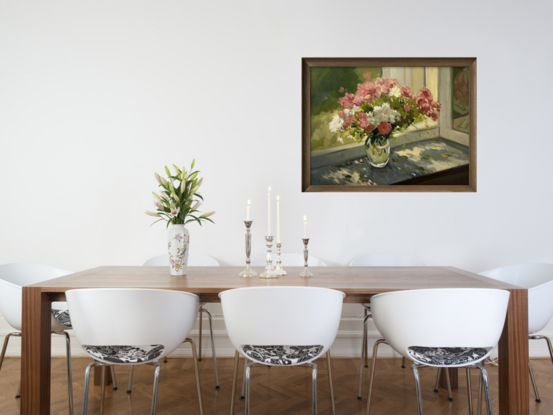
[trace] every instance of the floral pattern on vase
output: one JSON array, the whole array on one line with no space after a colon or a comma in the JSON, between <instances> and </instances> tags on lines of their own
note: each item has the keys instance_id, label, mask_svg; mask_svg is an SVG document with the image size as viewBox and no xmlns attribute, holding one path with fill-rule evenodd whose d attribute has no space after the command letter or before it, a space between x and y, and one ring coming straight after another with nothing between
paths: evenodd
<instances>
[{"instance_id":1,"label":"floral pattern on vase","mask_svg":"<svg viewBox=\"0 0 553 415\"><path fill-rule=\"evenodd\" d=\"M190 238L188 230L182 225L172 225L168 232L168 245L169 263L171 275L186 275L189 251L189 244Z\"/></svg>"}]
</instances>

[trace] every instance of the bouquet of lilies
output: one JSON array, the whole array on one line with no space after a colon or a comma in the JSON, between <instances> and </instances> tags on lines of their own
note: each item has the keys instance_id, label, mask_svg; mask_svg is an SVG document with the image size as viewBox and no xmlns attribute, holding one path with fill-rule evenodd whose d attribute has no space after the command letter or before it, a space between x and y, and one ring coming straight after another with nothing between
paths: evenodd
<instances>
[{"instance_id":1,"label":"bouquet of lilies","mask_svg":"<svg viewBox=\"0 0 553 415\"><path fill-rule=\"evenodd\" d=\"M441 104L434 100L431 91L425 87L421 88L416 97L409 86L401 86L396 79L377 78L370 82L370 73L365 73L366 82L359 84L355 94L347 93L339 99L340 109L329 124L329 129L333 132L348 132L350 136L359 141L364 140L366 145L381 144L394 132L399 131L404 133L408 127L429 118L435 121L439 118ZM344 92L342 87L340 92Z\"/></svg>"},{"instance_id":2,"label":"bouquet of lilies","mask_svg":"<svg viewBox=\"0 0 553 415\"><path fill-rule=\"evenodd\" d=\"M163 220L167 221L167 227L171 224L186 224L193 221L197 221L201 226L203 221L208 221L214 223L209 217L213 215L215 211L210 212L198 215L198 210L203 202L203 197L197 192L204 179L197 178L199 171L192 171L195 163L193 159L189 173L183 166L182 170L173 164L175 172L174 176L166 165L165 168L168 178L166 179L155 173L155 177L161 188L160 194L152 192L155 199L154 203L157 209L156 212L146 211L147 215L160 218L157 222Z\"/></svg>"}]
</instances>

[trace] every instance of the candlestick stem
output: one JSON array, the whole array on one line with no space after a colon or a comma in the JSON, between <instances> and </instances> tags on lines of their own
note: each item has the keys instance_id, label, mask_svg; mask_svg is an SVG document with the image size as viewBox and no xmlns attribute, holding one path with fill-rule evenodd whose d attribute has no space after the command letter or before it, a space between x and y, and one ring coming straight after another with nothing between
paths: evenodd
<instances>
[{"instance_id":1,"label":"candlestick stem","mask_svg":"<svg viewBox=\"0 0 553 415\"><path fill-rule=\"evenodd\" d=\"M277 251L277 255L275 272L279 275L287 275L287 272L282 268L281 263L281 243L276 242L278 243L276 245Z\"/></svg>"},{"instance_id":2,"label":"candlestick stem","mask_svg":"<svg viewBox=\"0 0 553 415\"><path fill-rule=\"evenodd\" d=\"M281 276L275 272L275 269L272 264L272 249L273 239L274 239L273 235L267 235L265 238L267 242L267 265L265 269L266 269L261 275L260 273L260 278L264 278L268 279L273 278L278 278Z\"/></svg>"},{"instance_id":3,"label":"candlestick stem","mask_svg":"<svg viewBox=\"0 0 553 415\"><path fill-rule=\"evenodd\" d=\"M245 244L246 252L246 266L245 270L240 273L239 276L246 277L254 277L258 274L250 268L251 261L250 257L251 253L251 236L250 229L253 222L248 220L244 222L246 226Z\"/></svg>"},{"instance_id":4,"label":"candlestick stem","mask_svg":"<svg viewBox=\"0 0 553 415\"><path fill-rule=\"evenodd\" d=\"M309 238L303 238L302 240L304 244L304 251L303 249L304 255L304 269L300 275L302 277L310 277L314 275L308 271L308 246Z\"/></svg>"}]
</instances>

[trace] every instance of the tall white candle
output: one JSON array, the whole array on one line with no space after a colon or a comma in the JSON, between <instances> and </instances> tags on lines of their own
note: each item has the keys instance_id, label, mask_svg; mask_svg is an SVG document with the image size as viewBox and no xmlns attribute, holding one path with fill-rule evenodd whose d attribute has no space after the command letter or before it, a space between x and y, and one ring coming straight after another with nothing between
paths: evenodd
<instances>
[{"instance_id":1,"label":"tall white candle","mask_svg":"<svg viewBox=\"0 0 553 415\"><path fill-rule=\"evenodd\" d=\"M269 186L268 189L268 234L266 235L271 235L271 186Z\"/></svg>"},{"instance_id":2,"label":"tall white candle","mask_svg":"<svg viewBox=\"0 0 553 415\"><path fill-rule=\"evenodd\" d=\"M280 198L278 194L277 197L277 243L279 243L281 242L280 229Z\"/></svg>"},{"instance_id":3,"label":"tall white candle","mask_svg":"<svg viewBox=\"0 0 553 415\"><path fill-rule=\"evenodd\" d=\"M304 239L307 239L308 238L307 225L307 218L308 217L304 216L304 235Z\"/></svg>"},{"instance_id":4,"label":"tall white candle","mask_svg":"<svg viewBox=\"0 0 553 415\"><path fill-rule=\"evenodd\" d=\"M250 208L251 208L250 204L250 200L248 200L247 203L247 215L246 220L249 221L250 221Z\"/></svg>"}]
</instances>

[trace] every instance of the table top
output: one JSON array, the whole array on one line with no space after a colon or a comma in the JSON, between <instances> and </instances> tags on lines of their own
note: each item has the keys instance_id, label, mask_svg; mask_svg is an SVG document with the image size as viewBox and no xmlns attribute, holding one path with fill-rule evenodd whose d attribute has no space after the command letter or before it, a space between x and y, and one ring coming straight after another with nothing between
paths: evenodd
<instances>
[{"instance_id":1,"label":"table top","mask_svg":"<svg viewBox=\"0 0 553 415\"><path fill-rule=\"evenodd\" d=\"M219 267L188 267L187 276L170 276L169 267L121 266L102 266L46 281L31 286L48 293L61 293L50 297L54 300L63 299L65 290L84 288L146 288L167 289L191 292L200 295L202 301L215 302L219 301L217 295L221 292L232 288L271 286L301 286L322 287L340 290L346 294L345 302L367 302L371 295L385 292L412 289L445 288L482 288L521 289L515 286L491 279L466 271L452 267L309 267L314 277L306 278L298 277L304 267L286 267L287 275L277 279L247 278L238 276L244 267L223 266ZM259 274L264 271L262 267L252 267Z\"/></svg>"}]
</instances>

